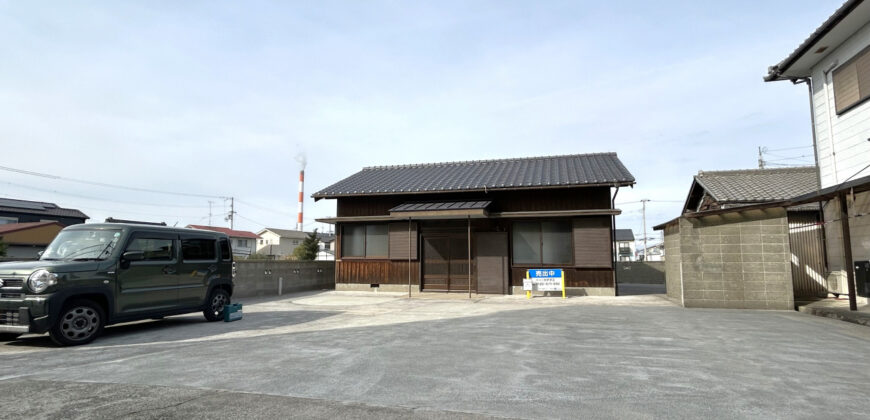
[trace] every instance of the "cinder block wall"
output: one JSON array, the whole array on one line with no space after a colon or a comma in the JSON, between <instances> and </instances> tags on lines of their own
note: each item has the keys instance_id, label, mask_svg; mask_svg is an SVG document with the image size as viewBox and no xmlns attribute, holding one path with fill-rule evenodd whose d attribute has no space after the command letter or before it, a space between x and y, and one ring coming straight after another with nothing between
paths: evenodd
<instances>
[{"instance_id":1,"label":"cinder block wall","mask_svg":"<svg viewBox=\"0 0 870 420\"><path fill-rule=\"evenodd\" d=\"M681 218L679 222L681 259L680 265L684 306L692 307L767 309L794 310L787 217L784 209L769 209L764 211L752 211L698 219Z\"/></svg>"},{"instance_id":2,"label":"cinder block wall","mask_svg":"<svg viewBox=\"0 0 870 420\"><path fill-rule=\"evenodd\" d=\"M681 268L681 260L680 231L679 224L665 227L664 233L665 255L666 292L668 297L682 303Z\"/></svg>"},{"instance_id":3,"label":"cinder block wall","mask_svg":"<svg viewBox=\"0 0 870 420\"><path fill-rule=\"evenodd\" d=\"M282 294L310 290L334 289L334 261L296 261L242 260L236 262L236 271L234 297L245 297L278 296L280 282Z\"/></svg>"},{"instance_id":4,"label":"cinder block wall","mask_svg":"<svg viewBox=\"0 0 870 420\"><path fill-rule=\"evenodd\" d=\"M656 262L617 262L617 279L618 283L652 284L665 284L665 262L654 261Z\"/></svg>"}]
</instances>

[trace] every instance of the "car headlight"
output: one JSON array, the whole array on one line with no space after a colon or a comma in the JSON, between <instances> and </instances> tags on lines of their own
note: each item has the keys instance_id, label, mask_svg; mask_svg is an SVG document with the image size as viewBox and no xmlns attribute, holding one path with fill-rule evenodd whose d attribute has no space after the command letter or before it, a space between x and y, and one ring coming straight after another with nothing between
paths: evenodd
<instances>
[{"instance_id":1,"label":"car headlight","mask_svg":"<svg viewBox=\"0 0 870 420\"><path fill-rule=\"evenodd\" d=\"M41 293L51 286L57 284L57 275L48 271L43 269L39 269L32 273L29 277L27 282L29 289L35 293Z\"/></svg>"}]
</instances>

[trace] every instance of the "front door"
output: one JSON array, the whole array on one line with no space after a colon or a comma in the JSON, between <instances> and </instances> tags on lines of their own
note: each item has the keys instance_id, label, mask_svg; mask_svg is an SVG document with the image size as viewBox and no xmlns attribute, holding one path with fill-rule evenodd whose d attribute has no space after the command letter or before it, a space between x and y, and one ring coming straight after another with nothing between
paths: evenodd
<instances>
[{"instance_id":1,"label":"front door","mask_svg":"<svg viewBox=\"0 0 870 420\"><path fill-rule=\"evenodd\" d=\"M118 271L118 286L119 290L116 309L119 314L131 314L144 311L168 309L174 307L178 304L178 295L177 291L178 281L177 270L178 258L177 235L146 232L134 234L124 251L142 251L145 258L141 261L124 262Z\"/></svg>"},{"instance_id":2,"label":"front door","mask_svg":"<svg viewBox=\"0 0 870 420\"><path fill-rule=\"evenodd\" d=\"M467 292L469 288L468 254L467 235L452 234L450 235L429 236L423 237L423 289L429 291L462 291ZM472 277L471 287L474 291L476 287Z\"/></svg>"},{"instance_id":3,"label":"front door","mask_svg":"<svg viewBox=\"0 0 870 420\"><path fill-rule=\"evenodd\" d=\"M476 253L478 293L508 294L508 238L506 232L489 232L487 233L478 233L475 238L476 245L475 249Z\"/></svg>"}]
</instances>

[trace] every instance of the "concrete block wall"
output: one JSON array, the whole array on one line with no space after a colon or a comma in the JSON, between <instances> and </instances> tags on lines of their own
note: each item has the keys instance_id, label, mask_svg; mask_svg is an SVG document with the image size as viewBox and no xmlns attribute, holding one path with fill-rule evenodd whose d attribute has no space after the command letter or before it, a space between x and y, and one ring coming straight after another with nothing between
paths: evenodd
<instances>
[{"instance_id":1,"label":"concrete block wall","mask_svg":"<svg viewBox=\"0 0 870 420\"><path fill-rule=\"evenodd\" d=\"M666 226L664 234L665 253L666 257L665 264L666 292L668 297L678 302L682 303L681 265L682 259L680 241L680 232L679 225Z\"/></svg>"},{"instance_id":2,"label":"concrete block wall","mask_svg":"<svg viewBox=\"0 0 870 420\"><path fill-rule=\"evenodd\" d=\"M794 304L787 217L783 209L730 214L728 218L712 217L708 220L680 218L681 275L684 307L695 307L794 310Z\"/></svg>"},{"instance_id":3,"label":"concrete block wall","mask_svg":"<svg viewBox=\"0 0 870 420\"><path fill-rule=\"evenodd\" d=\"M655 261L645 261L643 262L617 262L617 281L621 284L625 283L644 284L665 284L665 262Z\"/></svg>"},{"instance_id":4,"label":"concrete block wall","mask_svg":"<svg viewBox=\"0 0 870 420\"><path fill-rule=\"evenodd\" d=\"M335 289L334 261L302 261L242 260L236 262L236 271L234 297L239 298L248 297L277 296L280 290L281 294L311 290Z\"/></svg>"}]
</instances>

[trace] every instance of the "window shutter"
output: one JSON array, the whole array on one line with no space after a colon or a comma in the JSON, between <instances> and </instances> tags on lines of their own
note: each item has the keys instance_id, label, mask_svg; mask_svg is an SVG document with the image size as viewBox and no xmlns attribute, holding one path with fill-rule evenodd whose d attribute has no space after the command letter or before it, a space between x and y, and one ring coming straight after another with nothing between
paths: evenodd
<instances>
[{"instance_id":1,"label":"window shutter","mask_svg":"<svg viewBox=\"0 0 870 420\"><path fill-rule=\"evenodd\" d=\"M576 267L591 268L612 268L612 263L610 221L610 217L587 217L583 218L574 218L573 224L574 262Z\"/></svg>"},{"instance_id":2,"label":"window shutter","mask_svg":"<svg viewBox=\"0 0 870 420\"><path fill-rule=\"evenodd\" d=\"M847 108L860 100L857 66L856 61L838 68L834 73L833 78L836 111L838 114L842 112Z\"/></svg>"},{"instance_id":3,"label":"window shutter","mask_svg":"<svg viewBox=\"0 0 870 420\"><path fill-rule=\"evenodd\" d=\"M389 223L389 258L392 260L408 260L408 251L409 247L408 240L408 235L409 225L407 222ZM418 260L417 241L417 223L411 223L411 260Z\"/></svg>"}]
</instances>

